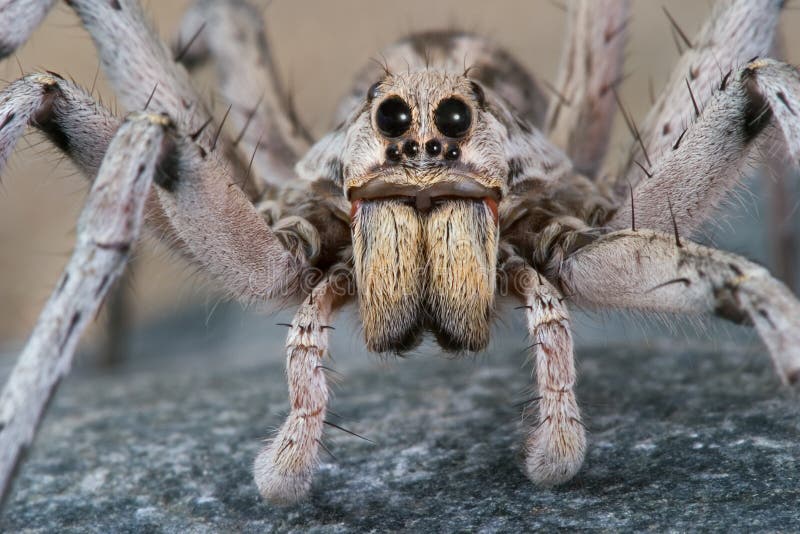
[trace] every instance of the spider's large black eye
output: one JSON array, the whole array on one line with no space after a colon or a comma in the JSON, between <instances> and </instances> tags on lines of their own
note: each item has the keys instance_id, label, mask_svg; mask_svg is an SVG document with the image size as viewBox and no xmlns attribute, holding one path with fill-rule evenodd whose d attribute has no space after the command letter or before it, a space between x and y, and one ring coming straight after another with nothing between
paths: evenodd
<instances>
[{"instance_id":1,"label":"spider's large black eye","mask_svg":"<svg viewBox=\"0 0 800 534\"><path fill-rule=\"evenodd\" d=\"M395 138L400 136L408 130L411 124L411 111L407 103L399 97L395 96L383 101L378 107L376 114L376 123L380 132L385 136L391 138Z\"/></svg>"},{"instance_id":2,"label":"spider's large black eye","mask_svg":"<svg viewBox=\"0 0 800 534\"><path fill-rule=\"evenodd\" d=\"M455 138L461 137L465 135L469 129L471 124L471 112L469 106L464 102L457 98L451 97L441 101L435 111L434 119L437 127L441 133L448 137Z\"/></svg>"}]
</instances>

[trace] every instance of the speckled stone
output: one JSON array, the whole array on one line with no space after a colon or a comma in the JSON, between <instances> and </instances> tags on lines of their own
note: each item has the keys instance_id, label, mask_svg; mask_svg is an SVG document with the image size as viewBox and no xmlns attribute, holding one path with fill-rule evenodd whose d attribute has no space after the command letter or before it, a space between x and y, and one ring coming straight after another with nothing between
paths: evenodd
<instances>
[{"instance_id":1,"label":"speckled stone","mask_svg":"<svg viewBox=\"0 0 800 534\"><path fill-rule=\"evenodd\" d=\"M687 349L678 344L646 348L581 348L579 396L590 432L590 449L584 467L573 482L554 490L537 489L526 480L519 467L521 424L517 402L526 399L530 369L522 367L520 350L505 349L475 360L448 361L427 355L380 364L373 359L356 365L351 355L335 363L344 373L336 389L333 421L375 441L376 445L328 428L326 442L336 459L325 455L309 500L297 506L277 508L260 501L249 470L262 438L279 425L287 404L281 357L255 359L228 365L222 357L179 360L106 374L83 372L71 377L61 390L9 500L0 527L9 532L240 532L453 531L515 532L536 529L675 530L800 530L800 405L796 391L780 387L767 357L757 348L727 346L722 350Z\"/></svg>"}]
</instances>

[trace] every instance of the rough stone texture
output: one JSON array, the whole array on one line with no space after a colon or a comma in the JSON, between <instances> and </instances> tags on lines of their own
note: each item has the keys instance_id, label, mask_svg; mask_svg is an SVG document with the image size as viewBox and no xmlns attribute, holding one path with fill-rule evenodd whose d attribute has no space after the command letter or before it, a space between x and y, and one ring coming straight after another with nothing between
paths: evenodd
<instances>
[{"instance_id":1,"label":"rough stone texture","mask_svg":"<svg viewBox=\"0 0 800 534\"><path fill-rule=\"evenodd\" d=\"M780 387L767 357L754 345L728 345L710 350L682 344L579 349L580 397L590 432L591 446L585 466L574 481L556 490L538 490L527 481L519 468L520 418L517 403L529 396L529 368L521 368L523 337L475 360L447 361L427 354L383 364L361 353L359 340L341 328L334 338L335 367L343 372L334 403L334 421L377 442L376 446L330 428L325 441L337 459L325 456L308 502L280 509L261 502L249 471L261 439L280 424L287 405L279 336L269 329L247 345L240 336L218 335L228 327L212 327L199 339L187 335L181 346L173 325L148 335L140 357L113 374L82 370L64 384L7 504L0 528L12 532L92 532L435 531L526 531L537 528L632 530L799 530L800 410L796 391ZM240 348L236 356L224 357L234 345Z\"/></svg>"}]
</instances>

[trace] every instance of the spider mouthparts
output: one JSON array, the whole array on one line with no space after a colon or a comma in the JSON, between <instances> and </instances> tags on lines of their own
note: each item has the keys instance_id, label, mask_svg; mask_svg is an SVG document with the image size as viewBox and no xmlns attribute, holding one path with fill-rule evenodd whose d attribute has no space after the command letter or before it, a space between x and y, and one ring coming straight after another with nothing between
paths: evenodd
<instances>
[{"instance_id":1,"label":"spider mouthparts","mask_svg":"<svg viewBox=\"0 0 800 534\"><path fill-rule=\"evenodd\" d=\"M391 183L377 177L362 186L352 188L347 195L351 202L351 220L356 214L362 201L396 199L415 207L419 212L427 213L442 201L461 199L480 201L484 203L496 222L498 221L498 204L501 196L499 190L484 186L472 180L444 181L435 183L426 187L415 185Z\"/></svg>"}]
</instances>

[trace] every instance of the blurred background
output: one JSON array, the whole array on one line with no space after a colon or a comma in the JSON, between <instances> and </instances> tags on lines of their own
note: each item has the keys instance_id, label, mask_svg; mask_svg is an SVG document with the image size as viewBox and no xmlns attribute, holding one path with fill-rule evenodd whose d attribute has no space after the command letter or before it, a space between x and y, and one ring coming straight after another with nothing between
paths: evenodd
<instances>
[{"instance_id":1,"label":"blurred background","mask_svg":"<svg viewBox=\"0 0 800 534\"><path fill-rule=\"evenodd\" d=\"M565 13L558 0L505 0L488 3L481 0L407 0L403 2L376 2L372 0L338 0L334 2L303 0L263 2L271 41L281 73L291 88L301 118L317 136L327 131L337 99L346 92L356 71L384 47L410 31L454 27L487 34L509 50L542 79L554 83L562 42ZM14 352L25 339L68 258L75 238L75 224L87 190L86 181L48 144L32 133L20 145L3 173L0 188L0 352ZM216 312L218 297L196 272L149 239L138 247L133 276L126 280L130 323L134 327L188 317L179 323L187 338L205 331L200 337L207 340L216 315L236 324L273 324L273 319L244 314L234 305L222 305ZM621 97L635 118L643 119L649 106L648 84L660 89L678 55L669 23L661 7L665 5L687 34L693 35L710 11L711 1L673 0L658 2L635 0L625 71L630 74L621 88ZM35 69L51 69L95 89L95 94L111 107L115 105L114 94L104 80L92 42L71 11L61 1L17 57L0 64L0 77L7 82ZM769 237L763 225L770 215L765 189L772 178L765 174L762 180L751 180L753 194L743 193L727 212L731 216L705 239L773 266ZM152 1L144 3L164 39L173 42L180 18L190 0ZM782 17L787 60L800 64L800 9L788 9ZM598 326L594 318L577 321L590 323L583 340L631 336L625 327ZM610 158L619 161L630 140L621 120L616 121ZM87 343L101 343L107 318L101 317L87 337ZM213 77L205 71L197 81L200 94L213 95ZM800 217L791 199L791 217L782 224L800 228ZM262 336L285 335L281 330L252 328ZM797 175L786 184L797 199ZM226 106L218 101L215 112L221 116Z\"/></svg>"}]
</instances>

